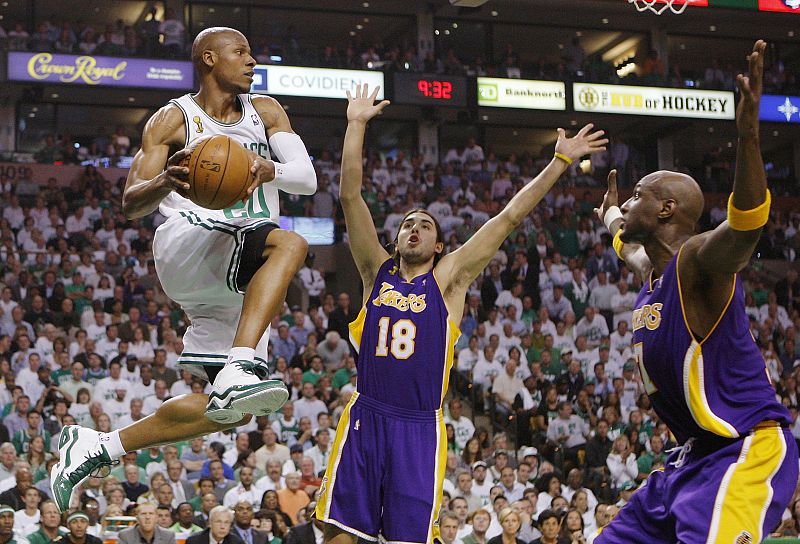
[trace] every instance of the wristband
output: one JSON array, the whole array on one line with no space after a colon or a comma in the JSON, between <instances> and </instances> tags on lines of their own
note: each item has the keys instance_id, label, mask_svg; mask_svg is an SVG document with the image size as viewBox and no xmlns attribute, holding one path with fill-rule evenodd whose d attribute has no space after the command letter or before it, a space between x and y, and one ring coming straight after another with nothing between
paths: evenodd
<instances>
[{"instance_id":1,"label":"wristband","mask_svg":"<svg viewBox=\"0 0 800 544\"><path fill-rule=\"evenodd\" d=\"M615 220L623 217L620 208L617 206L611 206L606 212L603 217L603 221L607 229L611 232L611 226Z\"/></svg>"},{"instance_id":2,"label":"wristband","mask_svg":"<svg viewBox=\"0 0 800 544\"><path fill-rule=\"evenodd\" d=\"M620 259L623 260L622 252L624 245L620 237L621 235L622 229L619 229L614 236L612 243L614 249Z\"/></svg>"},{"instance_id":3,"label":"wristband","mask_svg":"<svg viewBox=\"0 0 800 544\"><path fill-rule=\"evenodd\" d=\"M733 203L733 193L731 193L728 203L728 223L733 230L744 231L756 230L764 226L768 220L771 203L771 193L767 189L765 201L757 207L749 210L740 210L736 208Z\"/></svg>"},{"instance_id":4,"label":"wristband","mask_svg":"<svg viewBox=\"0 0 800 544\"><path fill-rule=\"evenodd\" d=\"M574 160L567 156L561 153L557 152L555 152L553 157L564 161L567 165L571 165L575 161Z\"/></svg>"}]
</instances>

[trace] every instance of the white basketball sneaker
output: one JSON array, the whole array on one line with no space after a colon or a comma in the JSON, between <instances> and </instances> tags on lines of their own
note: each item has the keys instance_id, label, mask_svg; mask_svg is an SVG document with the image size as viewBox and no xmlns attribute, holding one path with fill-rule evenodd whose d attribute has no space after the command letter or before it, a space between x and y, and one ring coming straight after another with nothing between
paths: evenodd
<instances>
[{"instance_id":1,"label":"white basketball sneaker","mask_svg":"<svg viewBox=\"0 0 800 544\"><path fill-rule=\"evenodd\" d=\"M91 429L74 425L63 427L59 441L59 461L51 470L51 488L52 496L61 512L65 512L69 507L73 491L77 487L90 476L101 477L107 476L111 466L120 462L111 459L105 447L100 443L100 433Z\"/></svg>"},{"instance_id":2,"label":"white basketball sneaker","mask_svg":"<svg viewBox=\"0 0 800 544\"><path fill-rule=\"evenodd\" d=\"M289 393L283 381L267 379L270 371L265 363L239 360L227 363L215 378L205 414L209 420L222 424L230 424L238 422L247 414L258 416L268 415L280 409L288 399Z\"/></svg>"}]
</instances>

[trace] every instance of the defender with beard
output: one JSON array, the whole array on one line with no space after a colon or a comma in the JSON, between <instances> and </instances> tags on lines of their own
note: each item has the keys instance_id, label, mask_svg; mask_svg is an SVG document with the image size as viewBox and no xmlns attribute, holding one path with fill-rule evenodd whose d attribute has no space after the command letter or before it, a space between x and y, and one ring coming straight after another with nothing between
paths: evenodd
<instances>
[{"instance_id":1,"label":"defender with beard","mask_svg":"<svg viewBox=\"0 0 800 544\"><path fill-rule=\"evenodd\" d=\"M357 89L355 98L348 93L348 124L344 145L340 194L350 238L351 250L364 285L364 307L350 327L350 339L358 353L358 387L342 414L316 509L317 519L326 522L325 541L340 544L355 544L357 537L377 542L379 532L389 542L427 543L438 537L437 520L442 493L447 447L445 427L441 408L453 359L453 348L460 334L458 327L469 285L484 269L511 231L526 217L576 158L604 149L603 131L591 132L592 124L584 127L571 139L559 128L555 157L539 176L523 188L498 215L487 223L461 248L444 256L444 236L435 218L421 208L409 211L401 221L392 257L381 246L368 208L361 196L362 152L366 123L386 107L388 101L373 105L378 89L370 95L366 86Z\"/></svg>"}]
</instances>

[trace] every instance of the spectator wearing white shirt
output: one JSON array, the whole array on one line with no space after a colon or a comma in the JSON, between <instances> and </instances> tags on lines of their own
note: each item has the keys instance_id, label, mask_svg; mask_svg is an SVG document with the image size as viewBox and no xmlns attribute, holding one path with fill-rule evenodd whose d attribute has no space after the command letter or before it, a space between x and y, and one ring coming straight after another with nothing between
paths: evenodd
<instances>
[{"instance_id":1,"label":"spectator wearing white shirt","mask_svg":"<svg viewBox=\"0 0 800 544\"><path fill-rule=\"evenodd\" d=\"M613 305L612 301L614 296L619 294L619 290L616 285L609 282L606 271L599 271L592 280L595 285L590 284L591 292L589 299L589 305L597 308L599 312L607 321L607 326L611 326L613 319Z\"/></svg>"},{"instance_id":2,"label":"spectator wearing white shirt","mask_svg":"<svg viewBox=\"0 0 800 544\"><path fill-rule=\"evenodd\" d=\"M514 469L510 466L506 466L501 470L500 485L506 498L510 502L514 502L522 499L524 491L526 488L524 485L517 481Z\"/></svg>"},{"instance_id":3,"label":"spectator wearing white shirt","mask_svg":"<svg viewBox=\"0 0 800 544\"><path fill-rule=\"evenodd\" d=\"M315 385L309 382L305 382L302 386L302 397L294 403L295 416L298 420L304 417L308 417L312 423L312 426L315 430L317 426L317 415L322 412L328 412L326 405L315 396Z\"/></svg>"},{"instance_id":4,"label":"spectator wearing white shirt","mask_svg":"<svg viewBox=\"0 0 800 544\"><path fill-rule=\"evenodd\" d=\"M98 340L95 345L95 352L107 361L109 361L119 355L119 348L120 340L118 336L118 326L114 324L107 325L105 335Z\"/></svg>"},{"instance_id":5,"label":"spectator wearing white shirt","mask_svg":"<svg viewBox=\"0 0 800 544\"><path fill-rule=\"evenodd\" d=\"M452 398L448 404L449 414L445 419L445 423L451 424L454 429L456 446L461 450L463 450L467 442L475 434L475 428L473 422L468 418L462 415L462 401L458 398Z\"/></svg>"},{"instance_id":6,"label":"spectator wearing white shirt","mask_svg":"<svg viewBox=\"0 0 800 544\"><path fill-rule=\"evenodd\" d=\"M578 464L578 451L584 448L590 431L588 424L580 417L574 414L572 403L568 401L561 401L557 406L558 416L549 423L547 431L547 437L550 442L563 448L565 457L571 461L576 467Z\"/></svg>"},{"instance_id":7,"label":"spectator wearing white shirt","mask_svg":"<svg viewBox=\"0 0 800 544\"><path fill-rule=\"evenodd\" d=\"M509 359L505 364L504 371L495 378L492 385L492 391L495 398L495 406L498 412L504 415L510 414L515 397L524 389L523 381L516 377L517 363L514 359Z\"/></svg>"},{"instance_id":8,"label":"spectator wearing white shirt","mask_svg":"<svg viewBox=\"0 0 800 544\"><path fill-rule=\"evenodd\" d=\"M551 316L557 320L563 320L567 312L572 312L573 308L571 303L564 295L564 287L560 284L554 284L553 286L551 295L543 297L543 302L542 306L546 308L550 317Z\"/></svg>"},{"instance_id":9,"label":"spectator wearing white shirt","mask_svg":"<svg viewBox=\"0 0 800 544\"><path fill-rule=\"evenodd\" d=\"M792 326L792 322L788 315L786 308L777 303L777 296L774 290L768 293L768 302L759 308L760 318L760 322L765 322L769 319L784 329Z\"/></svg>"},{"instance_id":10,"label":"spectator wearing white shirt","mask_svg":"<svg viewBox=\"0 0 800 544\"><path fill-rule=\"evenodd\" d=\"M614 332L610 336L610 345L611 349L620 354L624 352L625 350L630 348L633 338L632 334L629 330L628 320L620 320L617 324Z\"/></svg>"},{"instance_id":11,"label":"spectator wearing white shirt","mask_svg":"<svg viewBox=\"0 0 800 544\"><path fill-rule=\"evenodd\" d=\"M85 217L83 208L78 206L72 215L68 216L65 225L66 231L71 235L80 232L82 232L91 227L89 220Z\"/></svg>"},{"instance_id":12,"label":"spectator wearing white shirt","mask_svg":"<svg viewBox=\"0 0 800 544\"><path fill-rule=\"evenodd\" d=\"M252 467L244 466L240 469L239 476L240 483L225 493L222 503L226 507L231 508L241 501L244 501L252 505L254 509L259 508L264 491L259 489L253 485L254 475Z\"/></svg>"},{"instance_id":13,"label":"spectator wearing white shirt","mask_svg":"<svg viewBox=\"0 0 800 544\"><path fill-rule=\"evenodd\" d=\"M457 360L456 369L460 372L468 376L473 370L480 358L480 351L478 348L479 343L477 336L473 335L469 340L468 347L459 351Z\"/></svg>"},{"instance_id":14,"label":"spectator wearing white shirt","mask_svg":"<svg viewBox=\"0 0 800 544\"><path fill-rule=\"evenodd\" d=\"M98 381L95 387L93 399L99 401L111 400L117 397L117 390L122 389L129 393L131 388L130 382L121 378L121 365L119 361L112 361L108 366L109 372L109 376Z\"/></svg>"},{"instance_id":15,"label":"spectator wearing white shirt","mask_svg":"<svg viewBox=\"0 0 800 544\"><path fill-rule=\"evenodd\" d=\"M297 274L301 282L308 293L309 297L309 303L313 305L319 305L321 301L320 297L326 287L326 282L322 273L313 267L315 256L313 252L308 252L304 266L299 270Z\"/></svg>"},{"instance_id":16,"label":"spectator wearing white shirt","mask_svg":"<svg viewBox=\"0 0 800 544\"><path fill-rule=\"evenodd\" d=\"M613 326L615 329L620 321L625 321L630 323L632 316L632 312L637 298L637 294L629 290L629 284L623 277L617 282L618 293L612 296L611 303L613 314Z\"/></svg>"},{"instance_id":17,"label":"spectator wearing white shirt","mask_svg":"<svg viewBox=\"0 0 800 544\"><path fill-rule=\"evenodd\" d=\"M638 476L638 466L635 455L631 448L627 435L622 434L614 440L611 452L606 460L611 479L611 483L614 488L619 489L628 481L634 481Z\"/></svg>"},{"instance_id":18,"label":"spectator wearing white shirt","mask_svg":"<svg viewBox=\"0 0 800 544\"><path fill-rule=\"evenodd\" d=\"M522 282L515 282L512 286L510 290L504 290L500 292L495 302L496 306L504 309L511 305L515 307L517 311L517 316L522 315L523 309L522 299L520 298L523 292L523 286Z\"/></svg>"},{"instance_id":19,"label":"spectator wearing white shirt","mask_svg":"<svg viewBox=\"0 0 800 544\"><path fill-rule=\"evenodd\" d=\"M500 319L499 313L496 308L492 308L488 314L488 319L482 323L485 327L486 337L489 338L493 335L501 336L503 329L503 325Z\"/></svg>"},{"instance_id":20,"label":"spectator wearing white shirt","mask_svg":"<svg viewBox=\"0 0 800 544\"><path fill-rule=\"evenodd\" d=\"M311 459L314 463L314 473L319 474L325 471L327 467L331 452L330 441L330 429L326 428L318 427L314 434L316 445L305 451L305 455Z\"/></svg>"},{"instance_id":21,"label":"spectator wearing white shirt","mask_svg":"<svg viewBox=\"0 0 800 544\"><path fill-rule=\"evenodd\" d=\"M587 340L587 346L591 348L597 348L600 344L602 338L609 335L608 325L604 317L596 313L596 309L592 306L588 306L585 310L583 318L576 324L576 336L585 336Z\"/></svg>"}]
</instances>

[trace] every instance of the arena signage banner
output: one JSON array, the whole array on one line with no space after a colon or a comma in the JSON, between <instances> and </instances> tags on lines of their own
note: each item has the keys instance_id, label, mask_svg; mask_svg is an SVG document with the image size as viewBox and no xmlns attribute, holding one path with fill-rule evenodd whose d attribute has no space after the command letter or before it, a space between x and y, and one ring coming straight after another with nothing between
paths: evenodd
<instances>
[{"instance_id":1,"label":"arena signage banner","mask_svg":"<svg viewBox=\"0 0 800 544\"><path fill-rule=\"evenodd\" d=\"M33 53L25 52L9 52L8 57L8 80L18 81L97 86L135 87L190 90L194 88L194 70L191 62L153 59L120 58L83 55L67 55L44 52Z\"/></svg>"},{"instance_id":2,"label":"arena signage banner","mask_svg":"<svg viewBox=\"0 0 800 544\"><path fill-rule=\"evenodd\" d=\"M500 78L477 77L478 91L478 105L489 107L552 110L562 111L566 109L566 91L564 82Z\"/></svg>"},{"instance_id":3,"label":"arena signage banner","mask_svg":"<svg viewBox=\"0 0 800 544\"><path fill-rule=\"evenodd\" d=\"M800 123L800 96L772 95L762 95L760 106L760 120L785 123Z\"/></svg>"},{"instance_id":4,"label":"arena signage banner","mask_svg":"<svg viewBox=\"0 0 800 544\"><path fill-rule=\"evenodd\" d=\"M299 67L275 65L257 65L254 70L255 74L251 92L264 94L290 96L345 99L347 90L354 91L357 85L365 83L369 85L370 91L377 86L382 87L376 99L383 99L385 87L384 82L384 74L379 71L351 70Z\"/></svg>"},{"instance_id":5,"label":"arena signage banner","mask_svg":"<svg viewBox=\"0 0 800 544\"><path fill-rule=\"evenodd\" d=\"M579 111L636 115L697 118L728 120L735 118L734 93L727 91L713 91L618 85L609 85L586 83L573 83L573 94L574 110Z\"/></svg>"}]
</instances>

